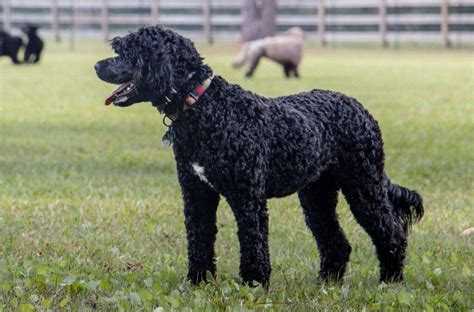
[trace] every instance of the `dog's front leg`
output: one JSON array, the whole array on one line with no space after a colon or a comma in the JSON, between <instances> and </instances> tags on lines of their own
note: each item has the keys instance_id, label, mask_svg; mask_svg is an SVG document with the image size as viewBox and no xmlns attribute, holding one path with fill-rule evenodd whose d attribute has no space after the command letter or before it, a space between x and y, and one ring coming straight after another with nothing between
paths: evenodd
<instances>
[{"instance_id":1,"label":"dog's front leg","mask_svg":"<svg viewBox=\"0 0 474 312\"><path fill-rule=\"evenodd\" d=\"M264 287L268 287L271 271L268 242L268 214L265 199L257 199L252 196L241 195L238 199L229 199L229 203L236 217L238 228L238 234L240 245L241 254L240 273L245 284L253 285L253 281L261 283Z\"/></svg>"},{"instance_id":2,"label":"dog's front leg","mask_svg":"<svg viewBox=\"0 0 474 312\"><path fill-rule=\"evenodd\" d=\"M215 261L214 245L217 231L216 222L216 212L219 201L219 194L214 191L193 175L189 174L180 174L180 182L183 194L185 219L185 224L187 233L188 247L188 278L193 284L197 284L201 281L206 281L206 272L210 272L213 276L216 270Z\"/></svg>"}]
</instances>

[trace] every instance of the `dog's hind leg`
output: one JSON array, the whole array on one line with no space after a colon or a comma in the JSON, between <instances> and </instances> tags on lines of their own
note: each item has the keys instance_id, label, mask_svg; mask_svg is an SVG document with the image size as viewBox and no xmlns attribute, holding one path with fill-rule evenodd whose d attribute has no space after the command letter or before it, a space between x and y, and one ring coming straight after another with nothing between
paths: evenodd
<instances>
[{"instance_id":1,"label":"dog's hind leg","mask_svg":"<svg viewBox=\"0 0 474 312\"><path fill-rule=\"evenodd\" d=\"M388 181L383 172L383 168L372 166L367 158L363 158L354 168L347 168L345 176L339 180L343 192L357 221L365 230L371 238L375 246L380 265L380 275L381 281L388 282L403 281L403 264L407 244L406 235L401 225L397 222L397 218L388 198L387 187Z\"/></svg>"},{"instance_id":2,"label":"dog's hind leg","mask_svg":"<svg viewBox=\"0 0 474 312\"><path fill-rule=\"evenodd\" d=\"M237 223L241 254L240 274L244 282L252 286L254 281L258 282L268 288L271 270L268 241L268 213L265 199L256 198L252 195L246 196L244 195L237 198L228 198L229 203L235 215Z\"/></svg>"},{"instance_id":3,"label":"dog's hind leg","mask_svg":"<svg viewBox=\"0 0 474 312\"><path fill-rule=\"evenodd\" d=\"M219 201L219 194L214 191L190 171L182 171L178 169L179 178L183 194L185 222L188 244L188 279L195 284L206 280L206 271L214 275L216 270L214 245L217 232L216 221L216 212Z\"/></svg>"},{"instance_id":4,"label":"dog's hind leg","mask_svg":"<svg viewBox=\"0 0 474 312\"><path fill-rule=\"evenodd\" d=\"M348 260L351 252L351 248L339 224L336 209L338 193L338 189L333 177L324 174L318 181L312 183L298 192L298 194L304 214L306 223L313 234L316 240L321 260L319 276L325 280L339 280L343 277Z\"/></svg>"}]
</instances>

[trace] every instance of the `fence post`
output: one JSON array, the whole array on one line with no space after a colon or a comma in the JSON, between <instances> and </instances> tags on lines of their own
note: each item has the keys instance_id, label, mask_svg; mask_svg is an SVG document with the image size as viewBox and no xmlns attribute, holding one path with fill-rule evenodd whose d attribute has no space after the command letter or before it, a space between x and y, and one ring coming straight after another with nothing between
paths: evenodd
<instances>
[{"instance_id":1,"label":"fence post","mask_svg":"<svg viewBox=\"0 0 474 312\"><path fill-rule=\"evenodd\" d=\"M5 31L10 31L11 27L11 13L10 0L3 0L3 27Z\"/></svg>"},{"instance_id":2,"label":"fence post","mask_svg":"<svg viewBox=\"0 0 474 312\"><path fill-rule=\"evenodd\" d=\"M380 0L379 13L379 19L380 17L379 24L379 28L381 43L383 47L387 47L388 46L387 35L387 4L386 0Z\"/></svg>"},{"instance_id":3,"label":"fence post","mask_svg":"<svg viewBox=\"0 0 474 312\"><path fill-rule=\"evenodd\" d=\"M451 42L449 36L449 5L448 0L441 0L441 6L440 10L441 14L441 33L444 44L447 48L451 46Z\"/></svg>"},{"instance_id":4,"label":"fence post","mask_svg":"<svg viewBox=\"0 0 474 312\"><path fill-rule=\"evenodd\" d=\"M318 32L320 44L323 46L325 46L327 42L326 43L325 32L325 4L324 0L319 0L318 13Z\"/></svg>"},{"instance_id":5,"label":"fence post","mask_svg":"<svg viewBox=\"0 0 474 312\"><path fill-rule=\"evenodd\" d=\"M71 33L70 38L70 46L71 50L75 50L75 45L76 27L77 21L76 17L77 13L76 0L72 0L71 7L70 29Z\"/></svg>"},{"instance_id":6,"label":"fence post","mask_svg":"<svg viewBox=\"0 0 474 312\"><path fill-rule=\"evenodd\" d=\"M159 0L151 0L150 6L151 18L151 24L153 25L157 25L159 22Z\"/></svg>"},{"instance_id":7,"label":"fence post","mask_svg":"<svg viewBox=\"0 0 474 312\"><path fill-rule=\"evenodd\" d=\"M54 35L55 41L58 42L60 41L59 24L59 13L58 0L53 0L52 3L51 11L52 17L51 25L52 31Z\"/></svg>"},{"instance_id":8,"label":"fence post","mask_svg":"<svg viewBox=\"0 0 474 312\"><path fill-rule=\"evenodd\" d=\"M109 38L109 11L108 0L102 0L101 17L101 28L104 39L106 42Z\"/></svg>"},{"instance_id":9,"label":"fence post","mask_svg":"<svg viewBox=\"0 0 474 312\"><path fill-rule=\"evenodd\" d=\"M211 0L205 0L203 3L203 28L204 34L208 43L209 44L213 44L212 30L211 13Z\"/></svg>"}]
</instances>

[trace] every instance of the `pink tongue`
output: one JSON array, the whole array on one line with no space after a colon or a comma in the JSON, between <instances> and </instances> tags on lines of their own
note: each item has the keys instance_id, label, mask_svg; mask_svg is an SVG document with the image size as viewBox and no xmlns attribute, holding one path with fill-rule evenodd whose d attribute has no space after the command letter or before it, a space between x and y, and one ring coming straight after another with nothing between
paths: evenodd
<instances>
[{"instance_id":1,"label":"pink tongue","mask_svg":"<svg viewBox=\"0 0 474 312\"><path fill-rule=\"evenodd\" d=\"M111 104L115 98L115 94L112 94L112 95L105 99L104 105L105 104L107 106Z\"/></svg>"},{"instance_id":2,"label":"pink tongue","mask_svg":"<svg viewBox=\"0 0 474 312\"><path fill-rule=\"evenodd\" d=\"M109 105L117 98L117 94L121 92L127 87L130 85L131 85L132 81L125 83L121 85L115 90L114 90L112 94L107 98L106 99L104 103L107 107Z\"/></svg>"}]
</instances>

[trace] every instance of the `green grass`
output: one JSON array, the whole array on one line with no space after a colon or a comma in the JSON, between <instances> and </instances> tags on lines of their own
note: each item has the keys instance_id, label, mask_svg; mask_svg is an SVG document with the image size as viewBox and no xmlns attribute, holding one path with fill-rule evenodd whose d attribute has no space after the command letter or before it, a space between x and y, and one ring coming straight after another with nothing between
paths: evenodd
<instances>
[{"instance_id":1,"label":"green grass","mask_svg":"<svg viewBox=\"0 0 474 312\"><path fill-rule=\"evenodd\" d=\"M243 72L232 71L230 64L236 53L235 46L202 47L203 54L217 74L261 94L275 96L316 88L339 90L358 98L377 118L384 134L387 159L386 168L392 180L420 191L425 200L426 216L413 230L410 238L404 284L379 285L378 266L373 247L367 235L355 221L342 198L338 209L342 225L354 249L344 283L323 285L316 280L319 263L316 245L305 225L295 196L270 201L270 247L273 271L270 292L241 286L238 271L239 252L235 221L229 207L222 201L218 214L219 233L216 245L218 273L215 281L195 288L184 280L187 268L184 220L172 151L161 146L161 137L164 132L160 117L148 103L125 109L102 106L103 101L113 87L99 81L93 71L94 61L111 54L101 43L88 42L72 54L65 45L48 44L43 62L37 66L12 66L6 58L0 59L0 311L62 310L150 310L159 306L169 310L345 310L468 311L474 309L474 236L460 236L461 231L474 225L473 207L474 144L473 56L466 51L353 49L309 49L302 65L302 80L284 80L278 66L264 60L252 81L243 79Z\"/></svg>"}]
</instances>

